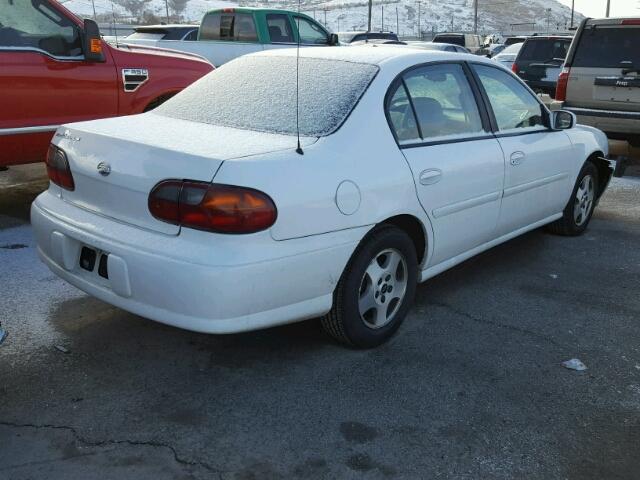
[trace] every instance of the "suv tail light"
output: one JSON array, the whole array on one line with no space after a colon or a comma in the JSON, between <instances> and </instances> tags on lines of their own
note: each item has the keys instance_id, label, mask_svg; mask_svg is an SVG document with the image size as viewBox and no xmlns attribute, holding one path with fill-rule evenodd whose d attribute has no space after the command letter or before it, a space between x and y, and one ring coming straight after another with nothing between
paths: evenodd
<instances>
[{"instance_id":1,"label":"suv tail light","mask_svg":"<svg viewBox=\"0 0 640 480\"><path fill-rule=\"evenodd\" d=\"M555 101L564 101L566 100L568 81L570 73L570 68L565 67L562 70L558 78L557 83L555 97Z\"/></svg>"},{"instance_id":2,"label":"suv tail light","mask_svg":"<svg viewBox=\"0 0 640 480\"><path fill-rule=\"evenodd\" d=\"M514 62L512 65L511 69L513 73L517 74L519 73L519 69L518 65Z\"/></svg>"},{"instance_id":3,"label":"suv tail light","mask_svg":"<svg viewBox=\"0 0 640 480\"><path fill-rule=\"evenodd\" d=\"M71 191L75 190L75 186L73 178L65 152L61 149L50 143L46 158L46 163L48 176L53 183L67 190Z\"/></svg>"},{"instance_id":4,"label":"suv tail light","mask_svg":"<svg viewBox=\"0 0 640 480\"><path fill-rule=\"evenodd\" d=\"M150 193L148 203L149 210L155 218L168 223L217 233L236 234L254 233L269 228L275 223L277 216L277 209L272 199L266 194L254 189L236 186L186 180L166 180L157 184Z\"/></svg>"}]
</instances>

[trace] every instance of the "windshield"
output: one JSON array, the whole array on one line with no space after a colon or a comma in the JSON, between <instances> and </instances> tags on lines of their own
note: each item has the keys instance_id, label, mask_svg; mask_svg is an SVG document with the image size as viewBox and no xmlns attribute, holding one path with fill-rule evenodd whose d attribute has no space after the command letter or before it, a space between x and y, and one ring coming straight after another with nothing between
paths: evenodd
<instances>
[{"instance_id":1,"label":"windshield","mask_svg":"<svg viewBox=\"0 0 640 480\"><path fill-rule=\"evenodd\" d=\"M580 67L620 68L623 61L629 62L636 68L640 68L640 48L638 48L638 40L640 36L640 28L635 26L599 27L593 28L587 27L580 37L572 64L572 66Z\"/></svg>"},{"instance_id":2,"label":"windshield","mask_svg":"<svg viewBox=\"0 0 640 480\"><path fill-rule=\"evenodd\" d=\"M258 131L296 135L296 56L252 56L239 58L223 65L157 108L154 112L161 115L196 122ZM299 58L299 120L300 134L306 136L324 136L334 132L346 119L377 73L378 67L370 64L311 58Z\"/></svg>"}]
</instances>

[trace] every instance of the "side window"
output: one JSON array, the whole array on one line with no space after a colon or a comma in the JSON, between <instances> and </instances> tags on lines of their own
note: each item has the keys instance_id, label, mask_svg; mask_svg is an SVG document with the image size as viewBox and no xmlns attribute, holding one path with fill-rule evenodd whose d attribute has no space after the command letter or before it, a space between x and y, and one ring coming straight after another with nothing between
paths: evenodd
<instances>
[{"instance_id":1,"label":"side window","mask_svg":"<svg viewBox=\"0 0 640 480\"><path fill-rule=\"evenodd\" d=\"M297 23L300 37L300 42L303 44L312 44L317 45L328 44L328 37L326 32L313 22L301 17L295 17L296 25Z\"/></svg>"},{"instance_id":2,"label":"side window","mask_svg":"<svg viewBox=\"0 0 640 480\"><path fill-rule=\"evenodd\" d=\"M26 1L2 1L0 5L0 48L7 47L29 48L42 50L56 57L75 57L83 55L79 29L74 23L59 14L45 3L38 3Z\"/></svg>"},{"instance_id":3,"label":"side window","mask_svg":"<svg viewBox=\"0 0 640 480\"><path fill-rule=\"evenodd\" d=\"M421 141L412 107L409 101L405 87L403 82L399 82L396 90L389 98L386 108L388 117L391 123L397 139L400 144L414 143Z\"/></svg>"},{"instance_id":4,"label":"side window","mask_svg":"<svg viewBox=\"0 0 640 480\"><path fill-rule=\"evenodd\" d=\"M183 40L188 41L193 41L197 40L198 33L198 29L192 29L183 39Z\"/></svg>"},{"instance_id":5,"label":"side window","mask_svg":"<svg viewBox=\"0 0 640 480\"><path fill-rule=\"evenodd\" d=\"M282 14L267 14L266 19L271 43L295 43L288 15Z\"/></svg>"},{"instance_id":6,"label":"side window","mask_svg":"<svg viewBox=\"0 0 640 480\"><path fill-rule=\"evenodd\" d=\"M219 40L230 41L253 42L257 41L257 34L253 15L244 13L231 13L227 14L214 13L206 15L202 22L200 29L200 40Z\"/></svg>"},{"instance_id":7,"label":"side window","mask_svg":"<svg viewBox=\"0 0 640 480\"><path fill-rule=\"evenodd\" d=\"M460 64L440 64L427 66L411 70L403 77L413 104L418 122L418 129L423 140L432 140L447 137L470 137L483 134L484 130L476 101L463 68Z\"/></svg>"},{"instance_id":8,"label":"side window","mask_svg":"<svg viewBox=\"0 0 640 480\"><path fill-rule=\"evenodd\" d=\"M519 129L544 129L542 106L532 94L514 78L509 74L497 68L480 65L473 65L486 92L490 102L500 131L511 131Z\"/></svg>"}]
</instances>

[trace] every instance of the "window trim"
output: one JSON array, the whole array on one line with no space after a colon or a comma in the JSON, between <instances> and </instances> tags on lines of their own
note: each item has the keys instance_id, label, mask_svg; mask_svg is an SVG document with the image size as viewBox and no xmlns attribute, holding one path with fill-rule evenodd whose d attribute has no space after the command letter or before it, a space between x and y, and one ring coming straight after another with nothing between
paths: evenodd
<instances>
[{"instance_id":1,"label":"window trim","mask_svg":"<svg viewBox=\"0 0 640 480\"><path fill-rule=\"evenodd\" d=\"M387 123L397 145L400 149L421 147L445 144L458 143L495 138L495 132L483 98L475 80L474 73L465 60L440 60L438 61L426 62L408 67L399 73L390 84L384 97L383 104L383 108ZM408 89L404 81L404 76L411 71L420 68L438 65L460 65L462 68L475 101L479 113L484 134L480 133L466 137L435 140L423 139L412 98ZM402 85L404 89L412 109L418 132L421 138L419 142L402 144L399 140L389 114L388 106L399 85Z\"/></svg>"},{"instance_id":2,"label":"window trim","mask_svg":"<svg viewBox=\"0 0 640 480\"><path fill-rule=\"evenodd\" d=\"M296 27L294 29L295 34L294 38L296 46L298 44L308 46L324 46L329 44L329 39L330 33L318 22L314 19L303 14L297 12L290 15L291 19L292 27ZM298 18L305 21L311 24L315 24L317 26L325 33L326 43L304 43L300 38L300 34L299 23L296 19Z\"/></svg>"},{"instance_id":3,"label":"window trim","mask_svg":"<svg viewBox=\"0 0 640 480\"><path fill-rule=\"evenodd\" d=\"M24 53L24 52L41 54L55 60L59 61L68 62L72 62L85 61L86 59L85 55L75 56L56 56L44 50L34 47L7 46L0 46L0 52L19 52Z\"/></svg>"},{"instance_id":4,"label":"window trim","mask_svg":"<svg viewBox=\"0 0 640 480\"><path fill-rule=\"evenodd\" d=\"M470 61L468 65L482 97L486 109L489 116L494 137L499 138L511 137L539 133L553 130L550 126L550 112L541 100L523 80L502 67L485 63L484 62ZM520 129L523 131L505 131L501 132L498 126L496 118L488 96L484 87L473 65L479 65L498 70L514 78L534 99L540 105L544 128L527 127Z\"/></svg>"}]
</instances>

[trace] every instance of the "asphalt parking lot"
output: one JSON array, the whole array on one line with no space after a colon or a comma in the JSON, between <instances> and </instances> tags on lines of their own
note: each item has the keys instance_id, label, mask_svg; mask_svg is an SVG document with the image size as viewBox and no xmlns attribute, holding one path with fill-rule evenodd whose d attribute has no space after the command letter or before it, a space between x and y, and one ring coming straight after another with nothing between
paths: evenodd
<instances>
[{"instance_id":1,"label":"asphalt parking lot","mask_svg":"<svg viewBox=\"0 0 640 480\"><path fill-rule=\"evenodd\" d=\"M315 321L233 336L207 336L160 325L97 301L59 280L38 261L28 221L29 203L47 184L41 164L0 171L0 320L10 335L0 349L0 479L149 479L409 478L486 479L638 479L640 471L640 176L614 180L584 237L558 238L539 230L499 246L419 286L415 306L398 335L389 344L371 351L354 351L335 345ZM562 360L580 358L589 368L581 373L561 367Z\"/></svg>"}]
</instances>

